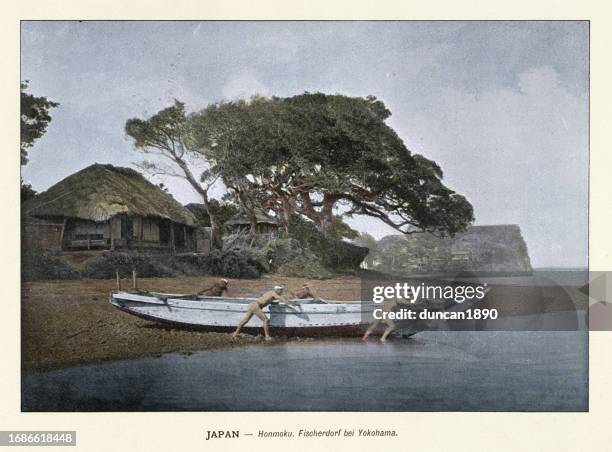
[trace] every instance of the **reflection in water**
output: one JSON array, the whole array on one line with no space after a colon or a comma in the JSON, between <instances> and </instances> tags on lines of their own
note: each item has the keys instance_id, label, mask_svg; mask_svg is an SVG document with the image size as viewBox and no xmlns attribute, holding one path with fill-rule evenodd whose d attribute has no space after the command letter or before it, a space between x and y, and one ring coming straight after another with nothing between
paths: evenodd
<instances>
[{"instance_id":1,"label":"reflection in water","mask_svg":"<svg viewBox=\"0 0 612 452\"><path fill-rule=\"evenodd\" d=\"M199 352L190 355L168 354L161 357L117 361L24 375L22 381L22 407L24 411L269 411L304 410L379 411L583 411L588 409L588 362L587 333L583 331L499 332L436 331L422 333L409 340L396 339L387 345L373 343L363 344L355 340L338 340L304 344L293 343L271 346L254 346L236 349Z\"/></svg>"}]
</instances>

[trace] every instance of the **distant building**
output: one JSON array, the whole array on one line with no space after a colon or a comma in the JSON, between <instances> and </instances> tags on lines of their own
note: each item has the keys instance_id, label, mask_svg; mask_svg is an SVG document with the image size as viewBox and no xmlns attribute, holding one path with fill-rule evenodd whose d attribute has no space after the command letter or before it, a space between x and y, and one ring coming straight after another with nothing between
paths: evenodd
<instances>
[{"instance_id":1,"label":"distant building","mask_svg":"<svg viewBox=\"0 0 612 452\"><path fill-rule=\"evenodd\" d=\"M277 232L279 228L279 221L276 219L268 215L262 210L256 208L254 211L257 223L256 232L258 234L273 234ZM240 213L229 219L225 224L229 232L250 231L251 225L248 217L244 213Z\"/></svg>"},{"instance_id":2,"label":"distant building","mask_svg":"<svg viewBox=\"0 0 612 452\"><path fill-rule=\"evenodd\" d=\"M118 249L153 250L172 252L196 251L195 220L193 215L170 195L148 181L135 170L110 165L94 164L65 178L22 206L23 224L22 233L25 246L53 250L67 251L101 249L113 250Z\"/></svg>"}]
</instances>

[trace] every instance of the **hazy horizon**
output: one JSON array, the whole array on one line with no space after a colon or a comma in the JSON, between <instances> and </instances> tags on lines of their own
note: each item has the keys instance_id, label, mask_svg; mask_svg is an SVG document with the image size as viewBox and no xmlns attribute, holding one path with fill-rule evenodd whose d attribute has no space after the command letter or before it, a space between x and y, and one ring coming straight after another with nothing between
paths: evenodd
<instances>
[{"instance_id":1,"label":"hazy horizon","mask_svg":"<svg viewBox=\"0 0 612 452\"><path fill-rule=\"evenodd\" d=\"M519 224L534 267L583 267L587 265L588 149L588 22L96 22L22 22L22 27L21 80L30 80L29 92L60 102L46 134L29 151L30 162L22 168L23 179L41 192L61 179L95 162L134 167L143 157L125 136L123 126L129 117L150 115L172 103L175 98L184 101L191 112L212 102L257 94L284 96L317 91L355 96L376 95L393 112L389 122L412 151L437 161L443 169L445 184L467 197L474 207L477 224ZM200 202L196 193L180 179L154 177L154 183L164 182L181 203ZM379 237L397 232L374 219L361 217L348 220L353 227Z\"/></svg>"}]
</instances>

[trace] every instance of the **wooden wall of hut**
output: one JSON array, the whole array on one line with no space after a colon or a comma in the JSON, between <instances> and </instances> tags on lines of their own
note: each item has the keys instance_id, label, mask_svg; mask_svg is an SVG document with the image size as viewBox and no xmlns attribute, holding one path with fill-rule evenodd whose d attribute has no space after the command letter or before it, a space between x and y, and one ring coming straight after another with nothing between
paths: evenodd
<instances>
[{"instance_id":1,"label":"wooden wall of hut","mask_svg":"<svg viewBox=\"0 0 612 452\"><path fill-rule=\"evenodd\" d=\"M79 219L66 219L64 228L61 235L62 249L73 249L77 248L81 249L106 248L110 246L110 229L109 222L97 222Z\"/></svg>"},{"instance_id":2,"label":"wooden wall of hut","mask_svg":"<svg viewBox=\"0 0 612 452\"><path fill-rule=\"evenodd\" d=\"M273 224L267 223L258 223L257 226L257 233L260 234L270 234L278 230L278 226Z\"/></svg>"},{"instance_id":3,"label":"wooden wall of hut","mask_svg":"<svg viewBox=\"0 0 612 452\"><path fill-rule=\"evenodd\" d=\"M157 250L169 252L195 252L197 248L197 241L195 228L157 218L132 216L116 216L105 222L96 222L78 219L67 219L61 223L37 220L25 221L22 226L22 241L24 247L41 250L91 250L110 249Z\"/></svg>"},{"instance_id":4,"label":"wooden wall of hut","mask_svg":"<svg viewBox=\"0 0 612 452\"><path fill-rule=\"evenodd\" d=\"M27 218L22 222L21 235L21 239L22 249L27 250L61 251L63 222L53 222L49 221Z\"/></svg>"},{"instance_id":5,"label":"wooden wall of hut","mask_svg":"<svg viewBox=\"0 0 612 452\"><path fill-rule=\"evenodd\" d=\"M160 233L159 224L160 220L156 218L151 218L133 217L133 239L137 240L141 240L145 242L153 242L160 243Z\"/></svg>"},{"instance_id":6,"label":"wooden wall of hut","mask_svg":"<svg viewBox=\"0 0 612 452\"><path fill-rule=\"evenodd\" d=\"M66 228L64 232L64 239L79 240L90 238L91 239L102 239L110 237L110 230L108 222L96 222L78 219L69 219L66 224Z\"/></svg>"},{"instance_id":7,"label":"wooden wall of hut","mask_svg":"<svg viewBox=\"0 0 612 452\"><path fill-rule=\"evenodd\" d=\"M114 249L118 241L122 240L121 239L121 217L116 216L111 218L109 224L110 238L111 244L110 243L111 249Z\"/></svg>"}]
</instances>

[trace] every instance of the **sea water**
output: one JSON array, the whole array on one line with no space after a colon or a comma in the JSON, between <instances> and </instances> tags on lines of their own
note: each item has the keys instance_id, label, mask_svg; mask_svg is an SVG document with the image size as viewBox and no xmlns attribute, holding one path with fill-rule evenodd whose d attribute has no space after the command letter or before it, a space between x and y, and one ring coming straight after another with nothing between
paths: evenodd
<instances>
[{"instance_id":1,"label":"sea water","mask_svg":"<svg viewBox=\"0 0 612 452\"><path fill-rule=\"evenodd\" d=\"M383 345L374 341L367 343L350 339L302 343L298 342L206 351L189 354L170 353L160 356L100 363L43 372L25 373L22 378L22 410L28 411L395 411L588 411L588 334L584 331L428 331L407 339L396 338Z\"/></svg>"}]
</instances>

